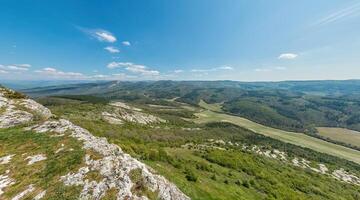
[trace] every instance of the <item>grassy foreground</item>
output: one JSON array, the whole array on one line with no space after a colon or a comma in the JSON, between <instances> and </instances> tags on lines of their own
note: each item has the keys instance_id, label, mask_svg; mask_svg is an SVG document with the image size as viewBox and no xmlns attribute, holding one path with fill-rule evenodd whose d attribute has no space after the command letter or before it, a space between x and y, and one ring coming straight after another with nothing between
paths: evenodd
<instances>
[{"instance_id":1,"label":"grassy foreground","mask_svg":"<svg viewBox=\"0 0 360 200\"><path fill-rule=\"evenodd\" d=\"M47 190L44 199L77 199L81 190L81 187L71 186L66 186L60 181L60 177L76 170L83 166L83 158L86 152L81 148L82 144L72 138L64 137L52 137L47 134L37 133L30 131L25 131L20 128L11 128L9 129L0 129L0 157L8 155L14 155L10 162L6 164L0 165L0 174L4 174L9 169L9 176L14 180L14 184L4 189L4 193L0 198L1 199L10 199L25 190L30 184L34 184L35 190L27 195L22 199L33 199L39 192ZM41 154L45 155L48 159L37 162L31 165L28 165L27 156L31 156ZM62 147L63 144L64 150L58 152L56 151Z\"/></svg>"},{"instance_id":2,"label":"grassy foreground","mask_svg":"<svg viewBox=\"0 0 360 200\"><path fill-rule=\"evenodd\" d=\"M219 121L232 123L248 129L256 133L260 134L289 143L303 147L309 148L319 152L325 153L345 159L360 164L360 151L355 150L331 143L306 135L302 133L290 132L277 129L265 126L251 121L244 118L221 113L218 113L208 110L195 114L198 118L193 120L198 123L203 123L214 122Z\"/></svg>"}]
</instances>

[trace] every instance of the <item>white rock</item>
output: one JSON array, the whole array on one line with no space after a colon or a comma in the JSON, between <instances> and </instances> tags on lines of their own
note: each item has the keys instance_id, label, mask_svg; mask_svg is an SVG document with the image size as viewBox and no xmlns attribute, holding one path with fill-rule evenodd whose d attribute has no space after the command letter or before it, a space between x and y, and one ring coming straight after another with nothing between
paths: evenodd
<instances>
[{"instance_id":1,"label":"white rock","mask_svg":"<svg viewBox=\"0 0 360 200\"><path fill-rule=\"evenodd\" d=\"M44 191L43 191L37 194L33 199L34 200L38 200L42 199L45 195L46 194L46 190Z\"/></svg>"},{"instance_id":2,"label":"white rock","mask_svg":"<svg viewBox=\"0 0 360 200\"><path fill-rule=\"evenodd\" d=\"M103 112L102 115L103 119L107 122L111 124L120 125L118 124L123 124L123 120L119 119L118 116L114 115L116 114L111 114L107 112Z\"/></svg>"},{"instance_id":3,"label":"white rock","mask_svg":"<svg viewBox=\"0 0 360 200\"><path fill-rule=\"evenodd\" d=\"M62 147L60 148L55 151L56 154L64 150L64 148Z\"/></svg>"},{"instance_id":4,"label":"white rock","mask_svg":"<svg viewBox=\"0 0 360 200\"><path fill-rule=\"evenodd\" d=\"M33 120L33 115L30 113L24 111L12 109L13 108L8 108L5 112L0 114L0 128L6 128L13 127L18 125L27 123Z\"/></svg>"},{"instance_id":5,"label":"white rock","mask_svg":"<svg viewBox=\"0 0 360 200\"><path fill-rule=\"evenodd\" d=\"M329 168L325 167L327 166L321 163L319 164L317 165L319 165L319 169L320 173L325 174L327 173L328 169Z\"/></svg>"},{"instance_id":6,"label":"white rock","mask_svg":"<svg viewBox=\"0 0 360 200\"><path fill-rule=\"evenodd\" d=\"M7 170L8 171L4 174L0 175L0 198L1 196L4 192L3 189L14 184L15 184L15 180L10 178L8 175L9 171Z\"/></svg>"},{"instance_id":7,"label":"white rock","mask_svg":"<svg viewBox=\"0 0 360 200\"><path fill-rule=\"evenodd\" d=\"M26 189L20 193L16 195L16 196L11 199L13 200L19 200L21 199L29 193L31 193L35 189L32 184L28 186L27 189Z\"/></svg>"},{"instance_id":8,"label":"white rock","mask_svg":"<svg viewBox=\"0 0 360 200\"><path fill-rule=\"evenodd\" d=\"M52 115L49 109L40 104L35 101L31 99L23 99L19 104L25 107L30 110L39 114L46 119L50 118Z\"/></svg>"},{"instance_id":9,"label":"white rock","mask_svg":"<svg viewBox=\"0 0 360 200\"><path fill-rule=\"evenodd\" d=\"M124 120L125 121L136 123L145 124L156 123L160 123L166 122L166 121L158 117L145 113L141 112L141 109L136 109L138 108L131 107L121 102L114 102L109 104L116 107L113 113L105 112L102 113L102 116L105 121L107 121L112 124L122 124Z\"/></svg>"},{"instance_id":10,"label":"white rock","mask_svg":"<svg viewBox=\"0 0 360 200\"><path fill-rule=\"evenodd\" d=\"M48 159L46 158L47 157L41 154L37 154L39 155L29 156L24 160L29 160L27 165L31 165L35 163L40 161Z\"/></svg>"},{"instance_id":11,"label":"white rock","mask_svg":"<svg viewBox=\"0 0 360 200\"><path fill-rule=\"evenodd\" d=\"M141 111L143 110L135 107L129 106L126 104L122 102L113 102L109 104L112 106L118 107L122 108L135 111Z\"/></svg>"},{"instance_id":12,"label":"white rock","mask_svg":"<svg viewBox=\"0 0 360 200\"><path fill-rule=\"evenodd\" d=\"M14 155L15 157L15 154L10 154L12 155L8 155L6 156L0 157L0 165L9 163L11 160Z\"/></svg>"},{"instance_id":13,"label":"white rock","mask_svg":"<svg viewBox=\"0 0 360 200\"><path fill-rule=\"evenodd\" d=\"M360 185L360 178L354 175L347 172L342 168L341 169L335 170L332 172L332 176L337 179L345 182L354 184L359 185Z\"/></svg>"}]
</instances>

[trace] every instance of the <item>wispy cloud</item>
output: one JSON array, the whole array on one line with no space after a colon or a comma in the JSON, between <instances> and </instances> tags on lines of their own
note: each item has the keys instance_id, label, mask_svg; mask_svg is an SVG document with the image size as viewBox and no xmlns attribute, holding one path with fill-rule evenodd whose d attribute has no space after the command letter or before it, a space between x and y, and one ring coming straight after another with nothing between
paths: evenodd
<instances>
[{"instance_id":1,"label":"wispy cloud","mask_svg":"<svg viewBox=\"0 0 360 200\"><path fill-rule=\"evenodd\" d=\"M125 46L131 46L131 43L128 41L124 41L121 43Z\"/></svg>"},{"instance_id":2,"label":"wispy cloud","mask_svg":"<svg viewBox=\"0 0 360 200\"><path fill-rule=\"evenodd\" d=\"M160 72L155 70L152 70L148 69L148 67L144 65L135 64L130 62L112 62L107 65L107 66L109 69L122 68L126 69L126 70L131 72L133 73L137 73L143 75L147 75L156 76L160 74Z\"/></svg>"},{"instance_id":3,"label":"wispy cloud","mask_svg":"<svg viewBox=\"0 0 360 200\"><path fill-rule=\"evenodd\" d=\"M102 29L90 29L81 27L77 27L78 29L87 34L93 38L97 39L98 41L105 42L113 43L117 41L117 39L114 34L113 34L109 31Z\"/></svg>"},{"instance_id":4,"label":"wispy cloud","mask_svg":"<svg viewBox=\"0 0 360 200\"><path fill-rule=\"evenodd\" d=\"M111 53L118 53L121 51L115 47L111 46L108 46L104 48L106 50Z\"/></svg>"},{"instance_id":5,"label":"wispy cloud","mask_svg":"<svg viewBox=\"0 0 360 200\"><path fill-rule=\"evenodd\" d=\"M222 70L233 70L233 67L224 65L224 66L217 67L205 69L192 69L191 72L212 72Z\"/></svg>"},{"instance_id":6,"label":"wispy cloud","mask_svg":"<svg viewBox=\"0 0 360 200\"><path fill-rule=\"evenodd\" d=\"M294 53L283 53L282 55L281 53L278 57L278 59L286 60L290 60L294 59L298 57L298 55Z\"/></svg>"},{"instance_id":7,"label":"wispy cloud","mask_svg":"<svg viewBox=\"0 0 360 200\"><path fill-rule=\"evenodd\" d=\"M17 71L28 71L31 66L30 64L12 64L8 65L0 65L0 69L4 70Z\"/></svg>"},{"instance_id":8,"label":"wispy cloud","mask_svg":"<svg viewBox=\"0 0 360 200\"><path fill-rule=\"evenodd\" d=\"M279 66L274 68L277 70L286 70L288 68Z\"/></svg>"},{"instance_id":9,"label":"wispy cloud","mask_svg":"<svg viewBox=\"0 0 360 200\"><path fill-rule=\"evenodd\" d=\"M265 68L258 68L253 71L258 72L269 72L273 70L266 68Z\"/></svg>"},{"instance_id":10,"label":"wispy cloud","mask_svg":"<svg viewBox=\"0 0 360 200\"><path fill-rule=\"evenodd\" d=\"M55 68L51 67L47 67L40 70L36 70L35 72L41 74L49 76L52 76L54 78L86 78L86 76L81 73L73 72L65 72L58 70Z\"/></svg>"},{"instance_id":11,"label":"wispy cloud","mask_svg":"<svg viewBox=\"0 0 360 200\"><path fill-rule=\"evenodd\" d=\"M175 70L174 69L174 73L180 73L185 72L183 70L179 69Z\"/></svg>"},{"instance_id":12,"label":"wispy cloud","mask_svg":"<svg viewBox=\"0 0 360 200\"><path fill-rule=\"evenodd\" d=\"M0 68L0 74L7 74L8 72L9 71L1 70Z\"/></svg>"},{"instance_id":13,"label":"wispy cloud","mask_svg":"<svg viewBox=\"0 0 360 200\"><path fill-rule=\"evenodd\" d=\"M342 9L336 11L322 18L313 24L314 25L324 25L337 22L338 21L342 20L356 16L360 14L360 3L358 2Z\"/></svg>"}]
</instances>

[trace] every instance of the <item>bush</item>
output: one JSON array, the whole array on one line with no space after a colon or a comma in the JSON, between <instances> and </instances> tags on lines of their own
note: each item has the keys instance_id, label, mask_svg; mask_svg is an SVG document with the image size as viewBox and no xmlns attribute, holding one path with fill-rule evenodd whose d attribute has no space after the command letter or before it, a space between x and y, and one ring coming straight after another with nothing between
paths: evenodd
<instances>
[{"instance_id":1,"label":"bush","mask_svg":"<svg viewBox=\"0 0 360 200\"><path fill-rule=\"evenodd\" d=\"M5 97L11 99L20 99L27 98L27 96L19 92L15 91L9 91L11 90L7 91L5 94Z\"/></svg>"},{"instance_id":2,"label":"bush","mask_svg":"<svg viewBox=\"0 0 360 200\"><path fill-rule=\"evenodd\" d=\"M190 169L186 169L185 174L186 174L185 178L189 181L196 182L198 178L194 171Z\"/></svg>"},{"instance_id":3,"label":"bush","mask_svg":"<svg viewBox=\"0 0 360 200\"><path fill-rule=\"evenodd\" d=\"M244 181L243 181L242 185L247 188L250 188L250 185L248 181L246 180Z\"/></svg>"},{"instance_id":4,"label":"bush","mask_svg":"<svg viewBox=\"0 0 360 200\"><path fill-rule=\"evenodd\" d=\"M235 183L237 185L241 185L241 181L240 180L236 180Z\"/></svg>"}]
</instances>

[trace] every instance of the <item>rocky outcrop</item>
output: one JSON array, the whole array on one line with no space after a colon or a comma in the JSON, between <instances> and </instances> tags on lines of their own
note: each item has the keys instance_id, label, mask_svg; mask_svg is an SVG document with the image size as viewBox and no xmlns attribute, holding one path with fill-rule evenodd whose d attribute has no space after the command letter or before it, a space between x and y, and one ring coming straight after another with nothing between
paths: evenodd
<instances>
[{"instance_id":1,"label":"rocky outcrop","mask_svg":"<svg viewBox=\"0 0 360 200\"><path fill-rule=\"evenodd\" d=\"M46 119L50 118L52 116L51 111L47 108L31 99L23 99L20 103L19 101L19 105L23 106L28 109L32 111L33 111L38 114L42 117Z\"/></svg>"},{"instance_id":2,"label":"rocky outcrop","mask_svg":"<svg viewBox=\"0 0 360 200\"><path fill-rule=\"evenodd\" d=\"M0 112L2 108L2 112L0 114L0 128L7 128L19 125L28 123L32 121L34 117L34 113L42 117L40 118L46 119L50 118L51 114L50 110L34 101L30 99L12 99L6 98L6 93L13 93L13 91L0 88Z\"/></svg>"},{"instance_id":3,"label":"rocky outcrop","mask_svg":"<svg viewBox=\"0 0 360 200\"><path fill-rule=\"evenodd\" d=\"M105 195L107 190L114 188L118 190L118 199L123 199L130 198L139 199L137 195L133 194L132 189L135 183L132 182L129 175L131 170L140 169L144 178L146 186L153 192L157 191L159 199L175 199L190 199L185 195L174 185L161 176L156 174L153 170L124 152L116 145L108 143L105 138L99 138L94 136L84 129L71 123L72 122L62 119L58 120L48 121L40 125L32 127L32 130L40 133L53 132L60 134L69 133L69 136L77 139L83 142L83 148L85 149L94 151L102 156L102 158L98 160L92 160L88 154L85 158L86 166L81 168L76 172L72 172L60 178L67 185L81 185L84 187L79 197L86 199L99 199ZM92 181L85 178L86 174L94 170L99 172L103 179L100 181Z\"/></svg>"},{"instance_id":4,"label":"rocky outcrop","mask_svg":"<svg viewBox=\"0 0 360 200\"><path fill-rule=\"evenodd\" d=\"M24 160L28 160L28 161L27 165L31 165L37 162L42 161L47 159L46 156L45 156L41 154L37 155L31 156L29 156Z\"/></svg>"},{"instance_id":5,"label":"rocky outcrop","mask_svg":"<svg viewBox=\"0 0 360 200\"><path fill-rule=\"evenodd\" d=\"M142 110L141 109L126 105L125 103L119 102L115 102L108 104L114 107L114 109L111 113L107 112L102 112L102 116L104 120L111 124L121 124L125 121L135 123L143 124L160 123L166 122L166 121L158 117L142 112Z\"/></svg>"},{"instance_id":6,"label":"rocky outcrop","mask_svg":"<svg viewBox=\"0 0 360 200\"><path fill-rule=\"evenodd\" d=\"M8 170L4 173L6 174L1 174L0 177L0 196L4 193L3 189L12 185L16 183L15 182L12 178L10 178L8 174L9 174L10 171Z\"/></svg>"},{"instance_id":7,"label":"rocky outcrop","mask_svg":"<svg viewBox=\"0 0 360 200\"><path fill-rule=\"evenodd\" d=\"M158 195L158 199L169 200L184 200L191 199L184 194L174 185L158 174L152 169L124 152L116 145L109 143L106 138L95 137L87 130L75 125L69 121L64 119L54 120L48 120L52 115L50 111L46 108L32 100L26 99L7 99L3 93L7 91L1 88L0 93L0 108L6 110L0 114L0 128L6 128L28 123L34 119L32 115L36 114L41 116L43 120L32 126L23 128L26 130L31 130L39 133L50 134L54 136L73 137L83 144L83 149L94 152L102 157L96 160L92 159L90 155L86 155L84 159L86 165L75 171L67 174L61 177L59 181L63 182L66 185L71 185L82 186L82 190L79 195L79 199L100 199L105 196L106 192L111 189L116 189L117 193L117 199L148 199L145 194L141 195L136 191L135 184L129 175L131 171L137 169L141 170L141 175L144 181L144 186ZM2 189L10 186L16 182L6 174L0 176L0 195L3 193ZM28 160L28 165L30 165L46 159L46 155L38 154L39 155L29 156L24 160ZM24 191L16 195L13 199L20 199L25 195L35 190L33 185L29 185ZM88 173L96 171L101 179L97 180L92 180L87 177ZM12 155L8 155L0 158L1 163L8 163L11 159ZM41 199L46 193L46 191L40 191L34 199ZM138 115L135 119L144 122L149 122L145 119L139 119ZM22 106L27 110L19 110Z\"/></svg>"}]
</instances>

